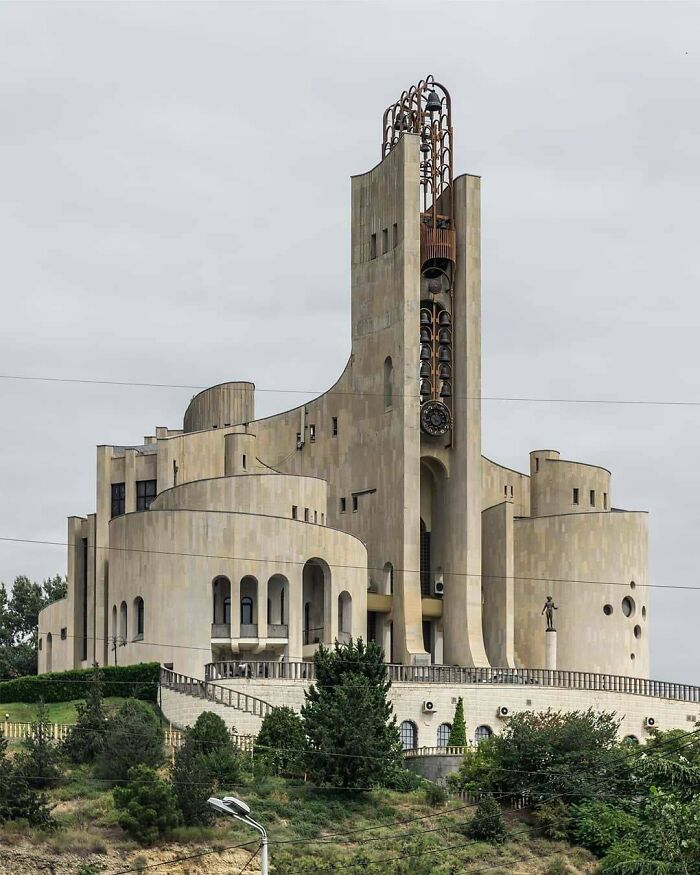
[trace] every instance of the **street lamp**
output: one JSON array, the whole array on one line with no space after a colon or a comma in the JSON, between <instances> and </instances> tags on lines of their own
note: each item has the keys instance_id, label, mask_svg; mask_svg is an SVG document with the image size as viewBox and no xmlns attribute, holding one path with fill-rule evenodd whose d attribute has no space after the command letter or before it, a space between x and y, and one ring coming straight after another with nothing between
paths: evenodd
<instances>
[{"instance_id":1,"label":"street lamp","mask_svg":"<svg viewBox=\"0 0 700 875\"><path fill-rule=\"evenodd\" d=\"M214 797L208 798L208 804L218 811L229 815L252 827L261 834L261 871L262 875L268 875L268 844L267 833L263 826L252 819L250 815L251 809L244 801L230 796L226 796L221 799Z\"/></svg>"}]
</instances>

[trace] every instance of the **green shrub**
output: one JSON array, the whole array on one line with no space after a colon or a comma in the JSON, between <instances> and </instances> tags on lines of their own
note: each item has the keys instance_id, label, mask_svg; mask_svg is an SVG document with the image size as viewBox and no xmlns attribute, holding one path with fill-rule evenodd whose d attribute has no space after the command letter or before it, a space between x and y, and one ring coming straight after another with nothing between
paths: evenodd
<instances>
[{"instance_id":1,"label":"green shrub","mask_svg":"<svg viewBox=\"0 0 700 875\"><path fill-rule=\"evenodd\" d=\"M0 729L0 823L17 820L24 820L33 826L45 829L53 829L56 825L51 816L47 798L30 785L22 769L15 766L7 755L7 741Z\"/></svg>"},{"instance_id":2,"label":"green shrub","mask_svg":"<svg viewBox=\"0 0 700 875\"><path fill-rule=\"evenodd\" d=\"M572 807L572 812L574 820L573 834L577 842L599 856L605 855L613 845L622 840L628 835L634 835L640 828L640 822L636 817L621 809L600 801L592 800Z\"/></svg>"},{"instance_id":3,"label":"green shrub","mask_svg":"<svg viewBox=\"0 0 700 875\"><path fill-rule=\"evenodd\" d=\"M535 820L538 827L545 837L554 841L563 841L568 840L573 822L568 806L560 799L553 801L539 806L535 812Z\"/></svg>"},{"instance_id":4,"label":"green shrub","mask_svg":"<svg viewBox=\"0 0 700 875\"><path fill-rule=\"evenodd\" d=\"M257 765L270 774L295 773L303 770L306 739L301 718L293 709L286 707L275 707L264 718L255 743L254 756Z\"/></svg>"},{"instance_id":5,"label":"green shrub","mask_svg":"<svg viewBox=\"0 0 700 875\"><path fill-rule=\"evenodd\" d=\"M207 803L207 799L215 794L217 787L216 776L202 768L202 757L196 750L194 746L185 742L180 749L176 751L171 773L173 787L184 824L188 826L207 825L213 821L213 811Z\"/></svg>"},{"instance_id":6,"label":"green shrub","mask_svg":"<svg viewBox=\"0 0 700 875\"><path fill-rule=\"evenodd\" d=\"M77 722L71 729L63 745L64 751L71 760L76 763L92 763L103 750L106 719L106 715L103 706L103 692L104 678L103 673L98 664L94 663L85 702L77 705Z\"/></svg>"},{"instance_id":7,"label":"green shrub","mask_svg":"<svg viewBox=\"0 0 700 875\"><path fill-rule=\"evenodd\" d=\"M500 806L492 794L486 794L479 802L474 816L465 829L470 838L495 844L504 842L506 836L506 830Z\"/></svg>"},{"instance_id":8,"label":"green shrub","mask_svg":"<svg viewBox=\"0 0 700 875\"><path fill-rule=\"evenodd\" d=\"M52 737L51 724L48 718L48 711L42 699L39 705L36 717L32 723L30 733L22 742L23 750L17 758L15 764L15 769L19 770L25 777L30 786L36 789L46 789L57 785L60 775L58 764L59 754L58 746Z\"/></svg>"},{"instance_id":9,"label":"green shrub","mask_svg":"<svg viewBox=\"0 0 700 875\"><path fill-rule=\"evenodd\" d=\"M454 716L447 743L448 747L457 746L467 746L466 727L464 712L463 698L459 697L457 703Z\"/></svg>"},{"instance_id":10,"label":"green shrub","mask_svg":"<svg viewBox=\"0 0 700 875\"><path fill-rule=\"evenodd\" d=\"M416 773L408 769L398 766L390 769L386 772L383 784L385 788L401 792L411 792L418 789L423 783L423 779Z\"/></svg>"},{"instance_id":11,"label":"green shrub","mask_svg":"<svg viewBox=\"0 0 700 875\"><path fill-rule=\"evenodd\" d=\"M89 688L93 680L93 669L81 669L49 674L27 676L0 682L0 703L9 702L37 702L43 698L45 702L63 702L87 697ZM160 663L142 663L130 666L108 666L101 668L104 678L104 686L103 695L113 697L129 697L156 702L160 675Z\"/></svg>"},{"instance_id":12,"label":"green shrub","mask_svg":"<svg viewBox=\"0 0 700 875\"><path fill-rule=\"evenodd\" d=\"M426 803L430 806L434 808L440 807L446 803L448 798L447 793L445 788L439 785L429 782L425 787L425 791Z\"/></svg>"},{"instance_id":13,"label":"green shrub","mask_svg":"<svg viewBox=\"0 0 700 875\"><path fill-rule=\"evenodd\" d=\"M113 793L115 806L118 811L118 823L129 835L142 844L150 844L167 831L179 825L180 817L172 787L158 776L154 770L144 765L139 765L130 769L128 775L129 782L125 786L114 788Z\"/></svg>"},{"instance_id":14,"label":"green shrub","mask_svg":"<svg viewBox=\"0 0 700 875\"><path fill-rule=\"evenodd\" d=\"M104 746L96 761L97 773L107 778L119 781L127 778L129 770L134 766L143 765L157 768L164 760L164 733L159 720L151 707L145 703L136 699L127 699L105 723Z\"/></svg>"}]
</instances>

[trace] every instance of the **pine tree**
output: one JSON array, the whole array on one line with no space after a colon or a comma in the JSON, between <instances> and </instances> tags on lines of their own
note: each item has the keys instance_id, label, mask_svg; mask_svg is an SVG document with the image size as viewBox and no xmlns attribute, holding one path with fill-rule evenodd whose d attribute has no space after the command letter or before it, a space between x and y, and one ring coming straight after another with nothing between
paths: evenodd
<instances>
[{"instance_id":1,"label":"pine tree","mask_svg":"<svg viewBox=\"0 0 700 875\"><path fill-rule=\"evenodd\" d=\"M103 674L96 661L93 665L93 672L85 703L77 705L77 720L64 744L64 750L71 760L77 763L92 763L103 750L106 724L106 716L103 706Z\"/></svg>"},{"instance_id":2,"label":"pine tree","mask_svg":"<svg viewBox=\"0 0 700 875\"><path fill-rule=\"evenodd\" d=\"M42 698L38 707L36 718L32 724L29 736L24 739L22 744L24 749L17 759L16 769L24 775L30 787L37 789L44 789L55 786L58 782L60 775L58 764L59 753L55 742L52 737L52 731L47 708Z\"/></svg>"},{"instance_id":3,"label":"pine tree","mask_svg":"<svg viewBox=\"0 0 700 875\"><path fill-rule=\"evenodd\" d=\"M447 742L447 747L461 747L466 746L467 742L463 700L460 696L457 702L455 713Z\"/></svg>"}]
</instances>

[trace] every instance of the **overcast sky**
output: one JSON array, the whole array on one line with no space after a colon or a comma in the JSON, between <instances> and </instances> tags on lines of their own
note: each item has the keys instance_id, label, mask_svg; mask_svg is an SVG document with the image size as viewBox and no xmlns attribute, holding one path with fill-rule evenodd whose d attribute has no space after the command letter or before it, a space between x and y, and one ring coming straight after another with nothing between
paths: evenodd
<instances>
[{"instance_id":1,"label":"overcast sky","mask_svg":"<svg viewBox=\"0 0 700 875\"><path fill-rule=\"evenodd\" d=\"M373 167L380 158L381 112L406 87L431 71L453 93L456 170L483 176L483 394L502 397L699 401L700 5L688 3L421 3L258 3L3 3L0 7L0 373L205 386L229 379L252 379L260 389L321 391L333 383L349 353L349 176ZM568 457L612 468L614 506L650 510L651 581L658 586L700 586L696 553L700 528L700 406L650 406L484 401L483 452L501 462L526 471L530 449L554 446ZM94 511L95 444L135 444L158 425L178 427L192 391L0 380L0 536L65 541L65 517ZM652 591L652 674L700 684L700 590ZM65 548L0 543L0 580L65 572ZM257 413L266 415L312 396L268 391L257 396Z\"/></svg>"}]
</instances>

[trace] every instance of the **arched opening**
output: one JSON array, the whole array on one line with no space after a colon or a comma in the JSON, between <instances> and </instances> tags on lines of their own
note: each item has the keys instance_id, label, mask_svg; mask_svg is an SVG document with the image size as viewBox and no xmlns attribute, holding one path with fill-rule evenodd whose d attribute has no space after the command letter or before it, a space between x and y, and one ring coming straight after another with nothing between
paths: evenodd
<instances>
[{"instance_id":1,"label":"arched opening","mask_svg":"<svg viewBox=\"0 0 700 875\"><path fill-rule=\"evenodd\" d=\"M212 630L211 634L213 638L230 638L231 610L231 583L228 577L224 576L217 576L212 582Z\"/></svg>"},{"instance_id":2,"label":"arched opening","mask_svg":"<svg viewBox=\"0 0 700 875\"><path fill-rule=\"evenodd\" d=\"M350 595L347 591L343 591L338 597L338 641L347 641L351 639L352 635L352 599Z\"/></svg>"},{"instance_id":3,"label":"arched opening","mask_svg":"<svg viewBox=\"0 0 700 875\"><path fill-rule=\"evenodd\" d=\"M46 638L46 672L52 672L52 633L48 632Z\"/></svg>"},{"instance_id":4,"label":"arched opening","mask_svg":"<svg viewBox=\"0 0 700 875\"><path fill-rule=\"evenodd\" d=\"M385 410L391 409L393 402L393 365L391 357L387 356L384 362L384 406Z\"/></svg>"},{"instance_id":5,"label":"arched opening","mask_svg":"<svg viewBox=\"0 0 700 875\"><path fill-rule=\"evenodd\" d=\"M134 640L143 640L144 634L144 621L145 617L144 610L144 603L143 598L139 596L134 601L134 618L135 622L134 635Z\"/></svg>"},{"instance_id":6,"label":"arched opening","mask_svg":"<svg viewBox=\"0 0 700 875\"><path fill-rule=\"evenodd\" d=\"M489 738L493 735L493 731L489 726L485 725L479 725L475 731L474 740L477 745Z\"/></svg>"},{"instance_id":7,"label":"arched opening","mask_svg":"<svg viewBox=\"0 0 700 875\"><path fill-rule=\"evenodd\" d=\"M303 569L302 598L304 606L304 620L303 639L304 645L311 645L323 642L327 643L331 641L331 607L330 603L331 581L331 574L330 569L326 562L318 558L314 558L307 561Z\"/></svg>"},{"instance_id":8,"label":"arched opening","mask_svg":"<svg viewBox=\"0 0 700 875\"><path fill-rule=\"evenodd\" d=\"M121 643L126 644L128 633L128 628L127 621L128 617L127 612L127 605L125 601L122 601L120 608L120 633Z\"/></svg>"},{"instance_id":9,"label":"arched opening","mask_svg":"<svg viewBox=\"0 0 700 875\"><path fill-rule=\"evenodd\" d=\"M401 744L404 750L412 750L417 748L417 738L418 736L416 724L411 721L406 720L401 723L399 728Z\"/></svg>"},{"instance_id":10,"label":"arched opening","mask_svg":"<svg viewBox=\"0 0 700 875\"><path fill-rule=\"evenodd\" d=\"M112 609L112 616L111 633L113 641L116 640L118 634L117 615L118 617L117 607L115 603Z\"/></svg>"},{"instance_id":11,"label":"arched opening","mask_svg":"<svg viewBox=\"0 0 700 875\"><path fill-rule=\"evenodd\" d=\"M631 734L624 737L623 742L624 743L632 745L639 745L639 739L635 735Z\"/></svg>"},{"instance_id":12,"label":"arched opening","mask_svg":"<svg viewBox=\"0 0 700 875\"><path fill-rule=\"evenodd\" d=\"M451 730L451 724L447 723L443 723L438 727L437 734L437 746L441 748L447 747Z\"/></svg>"},{"instance_id":13,"label":"arched opening","mask_svg":"<svg viewBox=\"0 0 700 875\"><path fill-rule=\"evenodd\" d=\"M268 630L267 634L269 638L288 638L288 620L286 614L287 608L289 583L286 577L276 573L268 580Z\"/></svg>"},{"instance_id":14,"label":"arched opening","mask_svg":"<svg viewBox=\"0 0 700 875\"><path fill-rule=\"evenodd\" d=\"M250 575L246 575L241 579L240 586L240 619L241 629L240 634L241 638L254 638L258 637L258 611L257 596L258 584L257 579Z\"/></svg>"},{"instance_id":15,"label":"arched opening","mask_svg":"<svg viewBox=\"0 0 700 875\"><path fill-rule=\"evenodd\" d=\"M393 583L394 571L392 563L386 562L383 568L383 581L382 594L389 595L393 594Z\"/></svg>"},{"instance_id":16,"label":"arched opening","mask_svg":"<svg viewBox=\"0 0 700 875\"><path fill-rule=\"evenodd\" d=\"M430 597L434 595L434 584L435 568L446 565L441 558L443 550L443 533L446 529L442 516L447 512L445 502L441 500L446 473L444 466L438 459L423 457L420 464L420 574L421 596Z\"/></svg>"}]
</instances>

